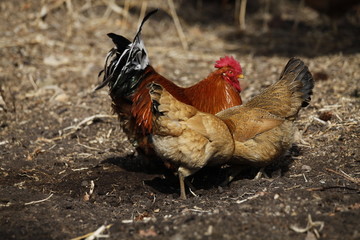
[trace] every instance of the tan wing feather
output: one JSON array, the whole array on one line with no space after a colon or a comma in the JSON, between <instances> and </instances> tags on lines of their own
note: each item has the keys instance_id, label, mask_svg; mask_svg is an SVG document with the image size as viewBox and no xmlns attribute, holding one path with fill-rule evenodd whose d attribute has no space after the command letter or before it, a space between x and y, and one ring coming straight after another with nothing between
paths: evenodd
<instances>
[{"instance_id":1,"label":"tan wing feather","mask_svg":"<svg viewBox=\"0 0 360 240\"><path fill-rule=\"evenodd\" d=\"M257 135L270 130L282 124L285 119L276 116L268 112L261 109L255 108L249 108L245 106L240 106L225 110L217 114L218 117L223 120L233 134L234 140L238 141L243 142L255 137Z\"/></svg>"}]
</instances>

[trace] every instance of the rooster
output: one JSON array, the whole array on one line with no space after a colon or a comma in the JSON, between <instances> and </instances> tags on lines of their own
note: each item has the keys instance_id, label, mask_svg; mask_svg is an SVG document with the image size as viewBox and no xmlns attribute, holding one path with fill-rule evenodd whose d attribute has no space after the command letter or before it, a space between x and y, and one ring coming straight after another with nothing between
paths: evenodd
<instances>
[{"instance_id":1,"label":"rooster","mask_svg":"<svg viewBox=\"0 0 360 240\"><path fill-rule=\"evenodd\" d=\"M242 106L236 106L222 111L214 115L202 112L194 107L179 101L160 85L155 83L149 85L149 90L152 101L153 121L154 127L152 137L153 145L157 155L177 168L180 184L180 197L186 199L184 179L207 165L219 165L228 164L236 166L248 165L264 167L278 159L292 146L295 130L294 121L300 109L310 103L314 82L312 76L307 67L301 60L292 57L285 67L278 81L264 90L264 91Z\"/></svg>"},{"instance_id":2,"label":"rooster","mask_svg":"<svg viewBox=\"0 0 360 240\"><path fill-rule=\"evenodd\" d=\"M106 58L104 68L99 74L103 74L103 82L95 89L97 90L108 84L114 112L117 113L121 121L127 123L123 128L132 142L141 149L146 152L151 151L151 145L148 140L148 136L152 131L152 121L151 100L146 86L151 82L159 83L165 88L178 100L187 104L195 107L201 111L214 114L222 110L238 105L242 103L240 95L241 87L238 79L243 77L241 65L232 57L225 56L216 62L215 66L216 70L208 75L208 77L194 85L187 88L183 88L178 86L155 71L155 69L150 65L148 56L141 37L142 25L158 10L154 10L147 14L140 25L136 34L132 42L124 37L113 33L108 34L115 45L109 52Z\"/></svg>"}]
</instances>

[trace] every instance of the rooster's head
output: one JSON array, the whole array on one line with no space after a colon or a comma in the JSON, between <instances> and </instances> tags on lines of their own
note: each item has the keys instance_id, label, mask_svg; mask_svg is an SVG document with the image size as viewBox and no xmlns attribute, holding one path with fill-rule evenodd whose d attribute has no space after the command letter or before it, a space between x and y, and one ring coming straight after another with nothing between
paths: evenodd
<instances>
[{"instance_id":1,"label":"rooster's head","mask_svg":"<svg viewBox=\"0 0 360 240\"><path fill-rule=\"evenodd\" d=\"M240 92L241 90L240 84L239 82L239 78L241 79L243 78L242 69L240 63L231 56L232 57L226 56L222 58L220 58L217 62L216 60L215 68L222 69L223 78L231 84L236 90Z\"/></svg>"}]
</instances>

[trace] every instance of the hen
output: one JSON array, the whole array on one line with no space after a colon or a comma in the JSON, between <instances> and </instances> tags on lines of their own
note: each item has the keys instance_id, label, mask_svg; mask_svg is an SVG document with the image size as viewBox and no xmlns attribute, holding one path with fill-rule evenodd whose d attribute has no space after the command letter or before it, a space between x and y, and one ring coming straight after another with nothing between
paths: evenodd
<instances>
[{"instance_id":1,"label":"hen","mask_svg":"<svg viewBox=\"0 0 360 240\"><path fill-rule=\"evenodd\" d=\"M142 40L141 35L142 26L150 16L158 10L154 10L146 15L139 27L137 32L132 42L122 36L117 35L113 33L108 34L116 46L111 49L106 58L104 70L99 73L99 77L103 73L103 82L95 89L99 89L108 84L114 112L118 114L121 121L126 122L124 129L130 139L143 149L151 149L147 136L152 132L152 123L151 100L146 86L151 82L159 83L171 93L174 97L180 101L193 106L202 111L214 114L222 110L238 105L242 103L241 98L239 94L241 90L239 80L242 76L242 69L239 63L233 57L224 57L217 61L215 65L217 69L208 75L208 77L194 85L187 88L183 88L178 86L155 71L153 67L149 64L149 59Z\"/></svg>"},{"instance_id":2,"label":"hen","mask_svg":"<svg viewBox=\"0 0 360 240\"><path fill-rule=\"evenodd\" d=\"M308 67L299 59L291 58L288 62L280 76L279 80L267 88L261 93L242 106L236 106L220 112L215 115L222 119L228 126L233 136L235 146L235 150L232 158L229 164L255 166L264 167L281 157L291 146L294 141L295 128L294 123L300 109L308 105L311 99L312 92L314 85L314 81Z\"/></svg>"},{"instance_id":3,"label":"hen","mask_svg":"<svg viewBox=\"0 0 360 240\"><path fill-rule=\"evenodd\" d=\"M191 175L206 165L210 164L224 164L233 155L234 149L234 143L233 138L226 124L215 115L199 111L194 107L181 102L174 97L160 85L152 82L148 87L152 102L153 120L153 127L152 140L155 151L163 160L177 170L179 176L181 193L180 198L186 199L184 183L184 178Z\"/></svg>"},{"instance_id":4,"label":"hen","mask_svg":"<svg viewBox=\"0 0 360 240\"><path fill-rule=\"evenodd\" d=\"M152 102L153 120L154 127L152 137L153 145L156 152L163 160L177 167L180 182L181 198L186 198L184 184L184 178L194 173L206 165L220 165L224 164L237 165L267 166L282 155L292 146L295 130L294 121L301 107L305 107L309 104L314 82L311 73L300 59L291 58L285 67L278 81L264 90L264 91L244 105L230 108L213 115L199 111L195 108L179 101L159 85L154 83L149 85Z\"/></svg>"}]
</instances>

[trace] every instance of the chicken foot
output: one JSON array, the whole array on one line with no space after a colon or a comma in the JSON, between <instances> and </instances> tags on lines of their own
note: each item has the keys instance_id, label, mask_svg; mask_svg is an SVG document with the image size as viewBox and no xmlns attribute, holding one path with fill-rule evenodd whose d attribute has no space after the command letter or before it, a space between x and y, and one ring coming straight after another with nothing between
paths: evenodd
<instances>
[{"instance_id":1,"label":"chicken foot","mask_svg":"<svg viewBox=\"0 0 360 240\"><path fill-rule=\"evenodd\" d=\"M221 182L220 186L225 186L229 185L232 181L244 171L244 168L246 168L246 166L240 165L234 165L229 169L226 177L224 181ZM263 177L265 177L267 179L270 177L266 174L265 169L264 167L261 167L253 179L256 180L260 179Z\"/></svg>"},{"instance_id":2,"label":"chicken foot","mask_svg":"<svg viewBox=\"0 0 360 240\"><path fill-rule=\"evenodd\" d=\"M260 167L260 169L254 178L254 180L257 180L262 178L263 175L265 178L269 178L270 177L266 174L265 169L263 166L261 169Z\"/></svg>"},{"instance_id":3,"label":"chicken foot","mask_svg":"<svg viewBox=\"0 0 360 240\"><path fill-rule=\"evenodd\" d=\"M188 187L190 192L194 197L198 197L199 196L190 189L195 189L196 191L196 189L179 171L178 176L179 174L180 191L180 198L184 200L187 199L186 195L186 191L185 186L187 186Z\"/></svg>"}]
</instances>

